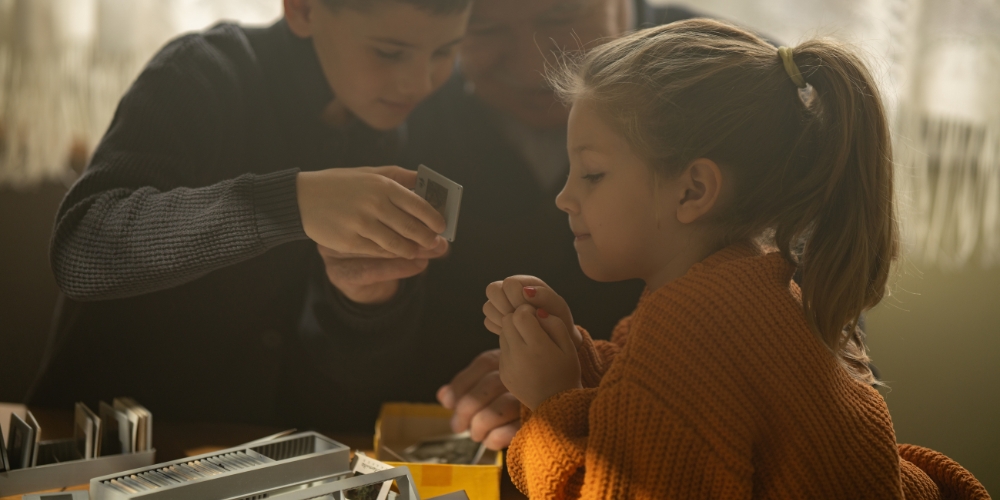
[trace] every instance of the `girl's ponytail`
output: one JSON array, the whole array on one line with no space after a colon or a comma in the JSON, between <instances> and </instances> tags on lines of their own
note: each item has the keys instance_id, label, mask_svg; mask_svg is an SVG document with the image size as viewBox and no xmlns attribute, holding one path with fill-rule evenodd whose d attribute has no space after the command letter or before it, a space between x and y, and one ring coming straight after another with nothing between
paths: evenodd
<instances>
[{"instance_id":1,"label":"girl's ponytail","mask_svg":"<svg viewBox=\"0 0 1000 500\"><path fill-rule=\"evenodd\" d=\"M878 304L886 292L890 266L899 252L898 231L893 199L893 162L887 118L876 86L865 66L857 57L835 42L818 40L804 43L792 51L791 57L809 87L802 93L811 113L807 134L817 134L812 144L816 151L809 165L795 165L810 170L800 181L803 204L793 210L783 211L775 227L775 240L787 257L791 257L793 246L800 246L801 282L803 305L808 321L829 347L840 352L849 369L862 379L873 382L858 321L862 312Z\"/></svg>"}]
</instances>

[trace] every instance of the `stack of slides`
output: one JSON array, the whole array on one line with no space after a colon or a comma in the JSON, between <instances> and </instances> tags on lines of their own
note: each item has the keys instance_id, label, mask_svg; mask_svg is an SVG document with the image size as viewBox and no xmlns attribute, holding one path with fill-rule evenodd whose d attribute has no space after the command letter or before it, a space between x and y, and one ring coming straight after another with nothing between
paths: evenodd
<instances>
[{"instance_id":1,"label":"stack of slides","mask_svg":"<svg viewBox=\"0 0 1000 500\"><path fill-rule=\"evenodd\" d=\"M152 414L130 398L117 398L111 406L102 402L99 409L100 417L83 403L75 404L73 439L41 441L42 430L33 414L21 405L5 405L11 409L9 430L6 440L0 431L0 497L76 485L85 483L93 477L152 464L155 460L155 451L152 447Z\"/></svg>"}]
</instances>

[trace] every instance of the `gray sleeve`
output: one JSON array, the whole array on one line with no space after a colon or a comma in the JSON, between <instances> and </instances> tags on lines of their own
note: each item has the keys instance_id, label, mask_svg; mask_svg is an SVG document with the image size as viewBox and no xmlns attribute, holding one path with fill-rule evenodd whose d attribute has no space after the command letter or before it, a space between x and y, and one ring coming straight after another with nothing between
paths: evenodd
<instances>
[{"instance_id":1,"label":"gray sleeve","mask_svg":"<svg viewBox=\"0 0 1000 500\"><path fill-rule=\"evenodd\" d=\"M267 174L234 174L229 180L219 173L223 162L220 144L230 144L240 127L240 107L232 95L243 95L240 80L202 57L178 57L166 64L153 61L123 97L112 123L82 178L68 192L57 214L50 255L56 281L69 298L85 301L128 297L173 287L193 280L216 269L255 257L282 243L305 238L298 209L296 190L296 169L287 168ZM202 50L180 42L177 52Z\"/></svg>"},{"instance_id":2,"label":"gray sleeve","mask_svg":"<svg viewBox=\"0 0 1000 500\"><path fill-rule=\"evenodd\" d=\"M262 175L248 174L205 187L159 190L153 187L93 189L87 178L75 186L60 211L52 243L51 260L57 282L66 295L77 300L104 300L132 296L169 288L195 279L209 272L256 256L281 243L303 238L296 197L295 182L297 169Z\"/></svg>"}]
</instances>

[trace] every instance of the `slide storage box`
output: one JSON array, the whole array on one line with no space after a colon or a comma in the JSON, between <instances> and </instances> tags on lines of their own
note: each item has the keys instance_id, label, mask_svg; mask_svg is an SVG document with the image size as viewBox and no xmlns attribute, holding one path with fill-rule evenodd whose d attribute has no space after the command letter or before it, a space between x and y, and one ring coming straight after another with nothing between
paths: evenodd
<instances>
[{"instance_id":1,"label":"slide storage box","mask_svg":"<svg viewBox=\"0 0 1000 500\"><path fill-rule=\"evenodd\" d=\"M450 423L452 412L444 407L430 404L387 403L382 406L376 426L374 447L378 459L394 466L407 466L411 473L417 490L422 498L429 498L464 489L470 500L500 500L500 481L503 464L503 453L487 450L478 465L430 464L406 462L394 462L397 458L385 448L399 453L420 440L452 433Z\"/></svg>"}]
</instances>

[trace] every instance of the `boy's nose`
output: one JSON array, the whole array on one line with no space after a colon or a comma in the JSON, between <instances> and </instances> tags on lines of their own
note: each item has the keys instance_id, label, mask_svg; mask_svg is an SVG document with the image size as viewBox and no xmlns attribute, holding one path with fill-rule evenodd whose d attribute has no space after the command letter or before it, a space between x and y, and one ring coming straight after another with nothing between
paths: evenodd
<instances>
[{"instance_id":1,"label":"boy's nose","mask_svg":"<svg viewBox=\"0 0 1000 500\"><path fill-rule=\"evenodd\" d=\"M433 77L433 71L429 64L418 64L411 68L404 77L400 79L399 87L400 93L418 100L427 96L434 90Z\"/></svg>"}]
</instances>

